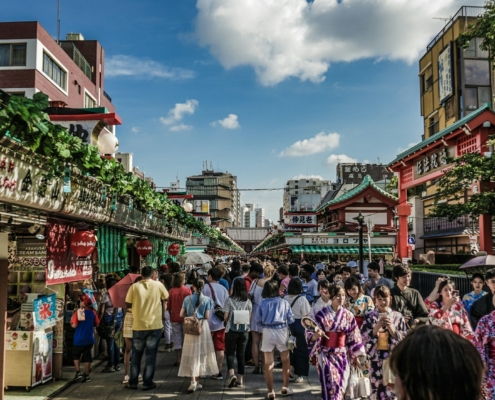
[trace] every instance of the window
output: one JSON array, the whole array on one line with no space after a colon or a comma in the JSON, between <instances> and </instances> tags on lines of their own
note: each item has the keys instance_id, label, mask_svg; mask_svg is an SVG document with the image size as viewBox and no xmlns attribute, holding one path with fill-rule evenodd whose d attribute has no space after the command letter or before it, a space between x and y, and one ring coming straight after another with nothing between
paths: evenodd
<instances>
[{"instance_id":1,"label":"window","mask_svg":"<svg viewBox=\"0 0 495 400\"><path fill-rule=\"evenodd\" d=\"M25 43L21 44L0 44L0 67L19 66L26 66L26 44Z\"/></svg>"},{"instance_id":2,"label":"window","mask_svg":"<svg viewBox=\"0 0 495 400\"><path fill-rule=\"evenodd\" d=\"M454 98L455 97L452 97L446 101L445 106L445 110L446 120L448 120L454 117L455 117Z\"/></svg>"},{"instance_id":3,"label":"window","mask_svg":"<svg viewBox=\"0 0 495 400\"><path fill-rule=\"evenodd\" d=\"M465 115L467 115L474 111L480 107L484 104L490 101L491 95L491 91L490 87L469 87L465 89L463 99L464 99Z\"/></svg>"},{"instance_id":4,"label":"window","mask_svg":"<svg viewBox=\"0 0 495 400\"><path fill-rule=\"evenodd\" d=\"M91 97L88 93L85 93L85 103L84 107L87 108L96 108L97 106L96 100Z\"/></svg>"},{"instance_id":5,"label":"window","mask_svg":"<svg viewBox=\"0 0 495 400\"><path fill-rule=\"evenodd\" d=\"M43 56L43 72L47 75L61 88L65 90L66 88L66 73L48 54L44 53Z\"/></svg>"},{"instance_id":6,"label":"window","mask_svg":"<svg viewBox=\"0 0 495 400\"><path fill-rule=\"evenodd\" d=\"M436 114L436 115L430 118L429 121L429 137L430 137L439 131L439 127L438 114Z\"/></svg>"},{"instance_id":7,"label":"window","mask_svg":"<svg viewBox=\"0 0 495 400\"><path fill-rule=\"evenodd\" d=\"M423 75L421 75L421 81L422 89L423 93L428 91L432 89L433 83L433 71L431 66L425 70L425 71Z\"/></svg>"},{"instance_id":8,"label":"window","mask_svg":"<svg viewBox=\"0 0 495 400\"><path fill-rule=\"evenodd\" d=\"M468 47L464 50L464 58L488 58L488 51L482 50L481 51L480 47L482 40L481 38L477 38L471 40Z\"/></svg>"},{"instance_id":9,"label":"window","mask_svg":"<svg viewBox=\"0 0 495 400\"><path fill-rule=\"evenodd\" d=\"M465 85L486 86L490 86L490 73L489 62L486 60L469 60L464 60L465 74Z\"/></svg>"}]
</instances>

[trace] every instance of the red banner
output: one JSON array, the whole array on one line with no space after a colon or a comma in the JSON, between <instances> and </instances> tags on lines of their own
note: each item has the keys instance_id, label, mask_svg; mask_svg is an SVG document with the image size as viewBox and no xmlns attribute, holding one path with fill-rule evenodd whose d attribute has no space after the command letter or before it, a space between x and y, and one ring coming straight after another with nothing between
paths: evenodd
<instances>
[{"instance_id":1,"label":"red banner","mask_svg":"<svg viewBox=\"0 0 495 400\"><path fill-rule=\"evenodd\" d=\"M47 237L46 241L47 247L47 262L46 281L47 285L57 284L83 280L92 278L93 268L96 258L96 249L93 254L86 257L78 257L70 250L71 236L78 230L67 223L48 219L46 227ZM95 233L92 229L90 232Z\"/></svg>"}]
</instances>

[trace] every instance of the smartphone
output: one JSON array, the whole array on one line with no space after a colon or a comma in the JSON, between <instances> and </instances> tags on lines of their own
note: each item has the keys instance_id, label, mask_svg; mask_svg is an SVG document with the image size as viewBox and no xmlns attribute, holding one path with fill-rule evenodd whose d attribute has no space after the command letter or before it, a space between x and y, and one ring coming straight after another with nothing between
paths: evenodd
<instances>
[{"instance_id":1,"label":"smartphone","mask_svg":"<svg viewBox=\"0 0 495 400\"><path fill-rule=\"evenodd\" d=\"M456 290L452 291L452 297L458 297L459 295L459 290Z\"/></svg>"},{"instance_id":2,"label":"smartphone","mask_svg":"<svg viewBox=\"0 0 495 400\"><path fill-rule=\"evenodd\" d=\"M379 319L381 319L386 318L388 314L386 313L379 313Z\"/></svg>"}]
</instances>

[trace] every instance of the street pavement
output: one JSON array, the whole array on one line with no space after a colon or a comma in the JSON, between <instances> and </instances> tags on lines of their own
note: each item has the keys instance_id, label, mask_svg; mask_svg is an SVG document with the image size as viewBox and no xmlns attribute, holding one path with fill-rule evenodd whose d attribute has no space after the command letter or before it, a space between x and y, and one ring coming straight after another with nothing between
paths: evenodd
<instances>
[{"instance_id":1,"label":"street pavement","mask_svg":"<svg viewBox=\"0 0 495 400\"><path fill-rule=\"evenodd\" d=\"M228 389L226 385L226 379L220 381L209 378L201 379L202 389L190 394L186 391L190 383L190 378L177 377L178 367L173 367L175 360L175 352L158 352L157 363L154 380L157 385L156 389L149 391L143 391L140 384L138 390L127 390L122 383L124 376L123 370L112 373L101 373L105 363L101 364L92 371L90 382L83 383L79 382L70 384L67 388L52 399L89 399L94 400L131 399L142 400L146 399L173 398L179 396L184 396L189 400L220 400L255 399L266 399L267 391L263 375L253 375L253 367L246 367L246 374L244 378L244 387ZM315 367L311 366L310 375L303 384L289 384L298 400L312 400L321 399L321 391ZM281 369L274 369L274 376L277 398L281 398L280 392L282 385ZM227 377L226 361L221 372Z\"/></svg>"}]
</instances>

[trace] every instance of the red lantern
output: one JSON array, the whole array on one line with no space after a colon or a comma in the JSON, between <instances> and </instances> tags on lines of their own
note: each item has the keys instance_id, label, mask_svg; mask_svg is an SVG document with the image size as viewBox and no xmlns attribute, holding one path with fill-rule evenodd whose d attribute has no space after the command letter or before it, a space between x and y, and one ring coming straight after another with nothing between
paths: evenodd
<instances>
[{"instance_id":1,"label":"red lantern","mask_svg":"<svg viewBox=\"0 0 495 400\"><path fill-rule=\"evenodd\" d=\"M177 256L180 252L180 247L179 245L174 243L175 244L171 244L168 248L168 251L169 255L173 256Z\"/></svg>"},{"instance_id":2,"label":"red lantern","mask_svg":"<svg viewBox=\"0 0 495 400\"><path fill-rule=\"evenodd\" d=\"M142 257L146 257L151 253L152 249L152 245L150 241L146 240L139 240L141 241L137 242L136 249L137 253Z\"/></svg>"},{"instance_id":3,"label":"red lantern","mask_svg":"<svg viewBox=\"0 0 495 400\"><path fill-rule=\"evenodd\" d=\"M93 253L96 245L96 238L93 232L89 231L78 231L72 235L70 245L71 250L76 256L81 257L86 257Z\"/></svg>"}]
</instances>

